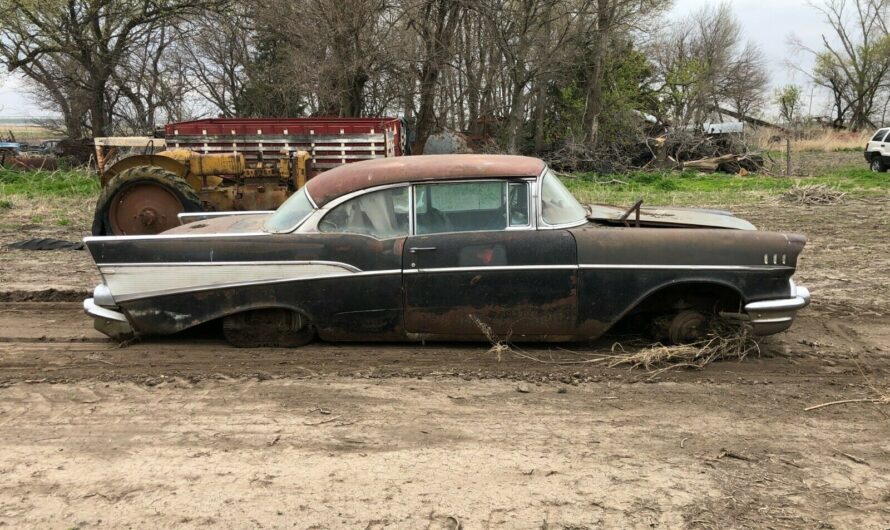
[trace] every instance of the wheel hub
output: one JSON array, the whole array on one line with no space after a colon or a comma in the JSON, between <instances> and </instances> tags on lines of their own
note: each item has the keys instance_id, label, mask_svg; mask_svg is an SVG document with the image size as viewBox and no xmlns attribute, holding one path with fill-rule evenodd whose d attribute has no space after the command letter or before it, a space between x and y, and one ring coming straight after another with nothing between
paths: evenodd
<instances>
[{"instance_id":1,"label":"wheel hub","mask_svg":"<svg viewBox=\"0 0 890 530\"><path fill-rule=\"evenodd\" d=\"M160 184L148 182L138 182L123 189L112 202L109 213L109 219L112 232L116 235L129 235L156 234L178 226L177 214L184 211L183 205L173 192Z\"/></svg>"}]
</instances>

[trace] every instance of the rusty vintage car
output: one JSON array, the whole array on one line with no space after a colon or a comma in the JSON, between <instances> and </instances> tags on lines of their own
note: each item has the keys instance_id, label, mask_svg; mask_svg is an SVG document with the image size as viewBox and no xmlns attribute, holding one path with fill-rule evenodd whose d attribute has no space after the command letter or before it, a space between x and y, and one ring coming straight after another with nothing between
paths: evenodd
<instances>
[{"instance_id":1,"label":"rusty vintage car","mask_svg":"<svg viewBox=\"0 0 890 530\"><path fill-rule=\"evenodd\" d=\"M481 326L513 341L576 341L596 338L620 322L653 323L664 340L680 343L699 338L714 318L742 321L760 335L787 330L798 310L809 304L809 292L791 280L806 239L800 235L757 231L752 224L721 211L659 208L582 206L540 159L501 155L434 155L372 160L335 168L315 177L276 211L181 214L184 224L158 235L93 237L84 239L104 281L83 305L99 330L114 338L176 332L212 321L221 321L224 337L236 346L299 346L317 337L326 340L482 340Z\"/></svg>"}]
</instances>

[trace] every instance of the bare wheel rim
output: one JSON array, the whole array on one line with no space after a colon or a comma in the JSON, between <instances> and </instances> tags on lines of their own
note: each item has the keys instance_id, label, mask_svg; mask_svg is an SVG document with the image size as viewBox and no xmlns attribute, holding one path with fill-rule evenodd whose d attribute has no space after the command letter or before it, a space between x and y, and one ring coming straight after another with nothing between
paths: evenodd
<instances>
[{"instance_id":1,"label":"bare wheel rim","mask_svg":"<svg viewBox=\"0 0 890 530\"><path fill-rule=\"evenodd\" d=\"M707 332L709 320L704 314L696 311L682 311L672 319L668 332L671 343L676 344L684 344L697 341L703 338Z\"/></svg>"},{"instance_id":2,"label":"bare wheel rim","mask_svg":"<svg viewBox=\"0 0 890 530\"><path fill-rule=\"evenodd\" d=\"M172 191L162 185L149 182L138 182L125 187L117 195L111 203L109 211L109 222L112 232L116 235L127 235L156 234L178 226L177 214L184 211L183 204Z\"/></svg>"}]
</instances>

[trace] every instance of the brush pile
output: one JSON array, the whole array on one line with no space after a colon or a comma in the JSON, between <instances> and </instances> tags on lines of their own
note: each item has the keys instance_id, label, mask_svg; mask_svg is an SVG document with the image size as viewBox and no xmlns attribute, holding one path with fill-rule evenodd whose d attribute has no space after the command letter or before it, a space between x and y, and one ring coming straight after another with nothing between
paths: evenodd
<instances>
[{"instance_id":1,"label":"brush pile","mask_svg":"<svg viewBox=\"0 0 890 530\"><path fill-rule=\"evenodd\" d=\"M782 195L782 199L787 202L810 205L832 205L841 203L847 194L824 184L817 184L801 185L797 184Z\"/></svg>"},{"instance_id":2,"label":"brush pile","mask_svg":"<svg viewBox=\"0 0 890 530\"><path fill-rule=\"evenodd\" d=\"M616 355L610 363L609 367L628 366L632 368L642 368L650 372L653 377L666 371L678 368L701 369L714 361L730 359L743 360L749 355L760 355L760 344L745 326L732 324L717 320L704 339L694 343L668 346L658 343L640 349L632 353Z\"/></svg>"}]
</instances>

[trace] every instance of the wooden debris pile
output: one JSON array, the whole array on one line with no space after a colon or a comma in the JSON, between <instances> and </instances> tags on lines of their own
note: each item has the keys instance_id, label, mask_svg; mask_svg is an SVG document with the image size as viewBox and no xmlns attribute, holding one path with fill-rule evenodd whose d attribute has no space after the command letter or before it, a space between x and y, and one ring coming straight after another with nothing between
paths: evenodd
<instances>
[{"instance_id":1,"label":"wooden debris pile","mask_svg":"<svg viewBox=\"0 0 890 530\"><path fill-rule=\"evenodd\" d=\"M833 188L825 184L810 184L806 185L794 184L796 185L783 194L782 199L787 202L811 205L832 205L841 203L845 199L846 193Z\"/></svg>"}]
</instances>

